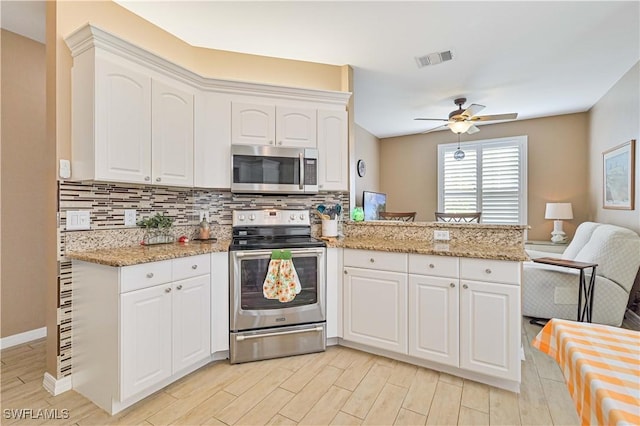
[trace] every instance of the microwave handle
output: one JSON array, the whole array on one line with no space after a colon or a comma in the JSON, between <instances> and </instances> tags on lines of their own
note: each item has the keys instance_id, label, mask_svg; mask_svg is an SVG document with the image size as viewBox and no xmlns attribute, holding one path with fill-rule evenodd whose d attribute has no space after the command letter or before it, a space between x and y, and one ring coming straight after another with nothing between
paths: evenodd
<instances>
[{"instance_id":1,"label":"microwave handle","mask_svg":"<svg viewBox=\"0 0 640 426\"><path fill-rule=\"evenodd\" d=\"M304 181L305 177L304 170L304 157L303 153L299 153L299 176L300 180L299 185L299 189L302 190L304 189Z\"/></svg>"}]
</instances>

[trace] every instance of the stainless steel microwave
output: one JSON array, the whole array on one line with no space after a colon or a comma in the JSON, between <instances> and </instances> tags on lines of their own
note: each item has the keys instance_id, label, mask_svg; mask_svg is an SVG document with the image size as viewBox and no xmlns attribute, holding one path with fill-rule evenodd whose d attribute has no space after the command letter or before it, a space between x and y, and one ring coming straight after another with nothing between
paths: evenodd
<instances>
[{"instance_id":1,"label":"stainless steel microwave","mask_svg":"<svg viewBox=\"0 0 640 426\"><path fill-rule=\"evenodd\" d=\"M246 193L313 194L318 192L318 149L243 145L231 145L231 192L238 193Z\"/></svg>"}]
</instances>

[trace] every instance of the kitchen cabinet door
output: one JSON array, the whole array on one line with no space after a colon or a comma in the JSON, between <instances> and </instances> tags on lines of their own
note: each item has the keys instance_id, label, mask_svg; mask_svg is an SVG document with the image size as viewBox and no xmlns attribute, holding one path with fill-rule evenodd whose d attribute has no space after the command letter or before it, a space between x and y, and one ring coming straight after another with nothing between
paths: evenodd
<instances>
[{"instance_id":1,"label":"kitchen cabinet door","mask_svg":"<svg viewBox=\"0 0 640 426\"><path fill-rule=\"evenodd\" d=\"M210 355L211 336L210 331L211 324L210 307L210 275L208 274L174 282L173 287L173 373L188 367Z\"/></svg>"},{"instance_id":2,"label":"kitchen cabinet door","mask_svg":"<svg viewBox=\"0 0 640 426\"><path fill-rule=\"evenodd\" d=\"M407 353L407 317L406 313L407 299L407 273L402 273L349 267L345 267L343 281L343 336L345 340L365 344L370 346L405 354Z\"/></svg>"},{"instance_id":3,"label":"kitchen cabinet door","mask_svg":"<svg viewBox=\"0 0 640 426\"><path fill-rule=\"evenodd\" d=\"M418 275L409 275L409 319L408 324L409 336L408 349L409 355L457 367L459 362L459 343L458 326L459 310L458 279Z\"/></svg>"},{"instance_id":4,"label":"kitchen cabinet door","mask_svg":"<svg viewBox=\"0 0 640 426\"><path fill-rule=\"evenodd\" d=\"M516 285L489 283L465 280L461 280L460 299L460 367L472 371L511 380L520 381L520 287Z\"/></svg>"},{"instance_id":5,"label":"kitchen cabinet door","mask_svg":"<svg viewBox=\"0 0 640 426\"><path fill-rule=\"evenodd\" d=\"M231 174L230 170L231 122L231 101L229 95L225 94L205 92L201 92L196 95L195 102L194 181L194 186L200 188L229 188Z\"/></svg>"},{"instance_id":6,"label":"kitchen cabinet door","mask_svg":"<svg viewBox=\"0 0 640 426\"><path fill-rule=\"evenodd\" d=\"M317 114L318 126L318 138L317 142L318 150L318 173L319 189L327 191L348 191L348 132L347 111L318 110Z\"/></svg>"},{"instance_id":7,"label":"kitchen cabinet door","mask_svg":"<svg viewBox=\"0 0 640 426\"><path fill-rule=\"evenodd\" d=\"M232 102L231 139L232 144L259 145L275 146L275 105L269 105L251 104L236 102Z\"/></svg>"},{"instance_id":8,"label":"kitchen cabinet door","mask_svg":"<svg viewBox=\"0 0 640 426\"><path fill-rule=\"evenodd\" d=\"M120 324L121 342L121 385L120 400L124 400L133 395L171 376L172 372L172 309L171 284L164 284L153 287L129 292L120 295L121 307L121 320Z\"/></svg>"},{"instance_id":9,"label":"kitchen cabinet door","mask_svg":"<svg viewBox=\"0 0 640 426\"><path fill-rule=\"evenodd\" d=\"M280 147L311 148L316 148L317 144L317 120L316 109L281 107L276 107L276 145Z\"/></svg>"},{"instance_id":10,"label":"kitchen cabinet door","mask_svg":"<svg viewBox=\"0 0 640 426\"><path fill-rule=\"evenodd\" d=\"M194 162L194 94L183 87L179 87L177 82L172 84L164 81L152 80L152 180L154 184L168 185L189 187L193 186Z\"/></svg>"},{"instance_id":11,"label":"kitchen cabinet door","mask_svg":"<svg viewBox=\"0 0 640 426\"><path fill-rule=\"evenodd\" d=\"M211 253L211 353L220 352L229 350L229 274L228 270L229 264L227 252Z\"/></svg>"},{"instance_id":12,"label":"kitchen cabinet door","mask_svg":"<svg viewBox=\"0 0 640 426\"><path fill-rule=\"evenodd\" d=\"M80 71L74 74L74 91L73 122L74 164L78 165L78 173L74 175L74 179L92 179L121 182L142 183L150 183L151 175L151 78L124 65L98 57L95 64L95 115L92 114L94 105L85 96L94 82ZM93 135L91 123L96 127ZM95 161L95 177L92 172Z\"/></svg>"}]
</instances>

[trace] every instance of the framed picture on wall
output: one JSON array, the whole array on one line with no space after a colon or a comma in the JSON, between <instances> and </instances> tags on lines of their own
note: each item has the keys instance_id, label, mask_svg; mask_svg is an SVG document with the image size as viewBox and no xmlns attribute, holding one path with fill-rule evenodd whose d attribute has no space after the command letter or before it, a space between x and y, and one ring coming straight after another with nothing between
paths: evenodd
<instances>
[{"instance_id":1,"label":"framed picture on wall","mask_svg":"<svg viewBox=\"0 0 640 426\"><path fill-rule=\"evenodd\" d=\"M609 209L634 210L635 180L635 140L630 140L607 151L603 152L603 208Z\"/></svg>"}]
</instances>

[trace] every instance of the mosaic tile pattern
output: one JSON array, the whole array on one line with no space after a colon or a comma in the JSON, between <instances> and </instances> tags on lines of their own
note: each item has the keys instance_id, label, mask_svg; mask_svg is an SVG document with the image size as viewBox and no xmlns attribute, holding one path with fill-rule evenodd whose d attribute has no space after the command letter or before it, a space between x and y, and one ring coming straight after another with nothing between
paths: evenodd
<instances>
[{"instance_id":1,"label":"mosaic tile pattern","mask_svg":"<svg viewBox=\"0 0 640 426\"><path fill-rule=\"evenodd\" d=\"M195 238L201 209L209 211L214 238L230 240L232 211L236 209L257 208L291 208L313 210L320 204L342 204L344 220L349 210L349 192L334 192L311 195L273 195L233 194L229 191L127 184L63 181L58 184L59 219L58 224L59 293L58 324L59 333L58 378L70 375L72 371L72 289L71 262L64 256L67 251L120 247L139 244L144 231L139 227L124 227L124 209L136 209L138 219L162 213L175 219L173 232L175 236L185 235ZM71 210L90 210L91 231L66 231L66 212ZM319 234L320 218L312 215L312 233Z\"/></svg>"}]
</instances>

